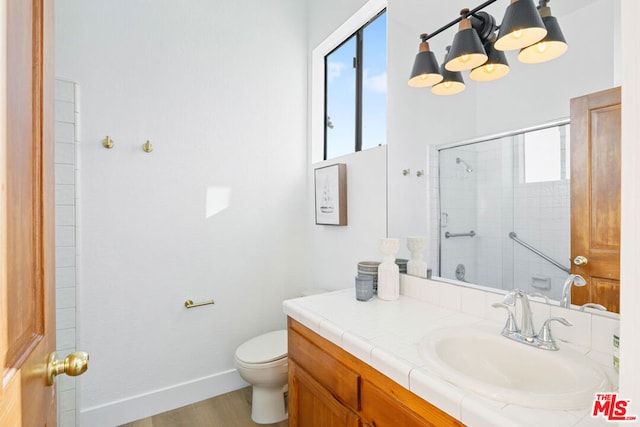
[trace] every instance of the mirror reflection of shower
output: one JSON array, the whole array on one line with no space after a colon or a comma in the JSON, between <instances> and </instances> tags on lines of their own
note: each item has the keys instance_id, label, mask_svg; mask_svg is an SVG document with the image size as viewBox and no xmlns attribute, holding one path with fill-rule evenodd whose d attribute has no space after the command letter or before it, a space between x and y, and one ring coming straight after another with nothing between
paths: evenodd
<instances>
[{"instance_id":1,"label":"mirror reflection of shower","mask_svg":"<svg viewBox=\"0 0 640 427\"><path fill-rule=\"evenodd\" d=\"M540 293L551 299L560 300L567 272L557 266L570 258L570 146L570 125L561 122L508 134L441 147L438 151L438 201L439 239L436 250L438 255L438 275L444 278L507 290L517 287L531 293ZM534 252L511 238L512 234L538 251ZM562 261L553 264L549 259Z\"/></svg>"},{"instance_id":2,"label":"mirror reflection of shower","mask_svg":"<svg viewBox=\"0 0 640 427\"><path fill-rule=\"evenodd\" d=\"M484 208L478 205L478 181L486 172L478 166L481 159L475 146L466 146L443 149L438 152L439 169L438 173L439 181L440 232L438 250L439 259L438 264L440 276L465 282L478 283L481 279L478 275L477 263L475 259L477 252L477 239L475 233L478 229L477 210ZM470 230L474 230L472 236Z\"/></svg>"},{"instance_id":3,"label":"mirror reflection of shower","mask_svg":"<svg viewBox=\"0 0 640 427\"><path fill-rule=\"evenodd\" d=\"M469 173L473 172L473 170L470 166L469 164L459 157L456 158L456 163L458 164L462 164L465 168L465 172Z\"/></svg>"}]
</instances>

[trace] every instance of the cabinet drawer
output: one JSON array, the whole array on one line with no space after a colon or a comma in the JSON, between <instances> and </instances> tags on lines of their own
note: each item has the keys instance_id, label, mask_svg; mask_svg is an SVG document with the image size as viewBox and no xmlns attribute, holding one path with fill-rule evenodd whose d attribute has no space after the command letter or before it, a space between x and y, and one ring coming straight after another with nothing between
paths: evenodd
<instances>
[{"instance_id":1,"label":"cabinet drawer","mask_svg":"<svg viewBox=\"0 0 640 427\"><path fill-rule=\"evenodd\" d=\"M348 368L338 360L324 351L301 335L294 330L290 328L288 332L288 355L293 360L333 395L338 400L352 409L356 411L359 409L359 392L360 376L355 372Z\"/></svg>"}]
</instances>

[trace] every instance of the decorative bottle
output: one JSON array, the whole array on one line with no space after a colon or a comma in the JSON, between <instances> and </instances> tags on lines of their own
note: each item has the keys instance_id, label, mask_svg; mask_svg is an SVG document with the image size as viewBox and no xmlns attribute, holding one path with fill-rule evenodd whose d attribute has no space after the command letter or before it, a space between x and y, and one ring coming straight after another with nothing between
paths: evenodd
<instances>
[{"instance_id":1,"label":"decorative bottle","mask_svg":"<svg viewBox=\"0 0 640 427\"><path fill-rule=\"evenodd\" d=\"M427 278L427 267L426 263L423 259L423 252L426 247L427 241L426 237L417 236L413 237L407 237L407 247L411 254L410 259L407 264L407 274Z\"/></svg>"},{"instance_id":2,"label":"decorative bottle","mask_svg":"<svg viewBox=\"0 0 640 427\"><path fill-rule=\"evenodd\" d=\"M380 240L380 250L383 255L383 261L378 267L378 281L377 294L379 299L391 301L399 298L399 268L395 261L395 255L399 249L399 239L391 238L385 238Z\"/></svg>"}]
</instances>

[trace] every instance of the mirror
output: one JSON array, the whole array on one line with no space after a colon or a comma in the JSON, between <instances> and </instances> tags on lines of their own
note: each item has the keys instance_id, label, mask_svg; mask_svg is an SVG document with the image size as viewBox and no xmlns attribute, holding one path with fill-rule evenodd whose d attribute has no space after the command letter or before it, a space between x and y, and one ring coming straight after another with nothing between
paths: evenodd
<instances>
[{"instance_id":1,"label":"mirror","mask_svg":"<svg viewBox=\"0 0 640 427\"><path fill-rule=\"evenodd\" d=\"M541 294L553 300L561 299L562 287L570 271L570 182L569 148L570 144L569 124L564 123L521 131L438 149L438 163L439 187L439 277L506 290L512 289L514 283L529 294Z\"/></svg>"},{"instance_id":2,"label":"mirror","mask_svg":"<svg viewBox=\"0 0 640 427\"><path fill-rule=\"evenodd\" d=\"M474 82L464 75L467 86L464 92L450 97L435 96L428 91L407 87L406 81L417 50L417 35L435 29L452 18L460 8L476 6L460 0L452 0L446 8L430 2L411 2L405 7L398 7L395 20L390 23L390 35L403 36L403 41L389 39L392 45L416 44L389 51L390 92L395 94L390 103L403 108L389 108L388 159L388 237L427 236L429 245L424 255L428 265L432 269L435 280L455 280L455 266L444 265L440 274L440 208L437 202L439 192L438 175L440 155L451 156L456 173L463 173L464 163L455 163L458 157L469 165L472 170L478 170L480 163L472 161L474 156L455 151L469 149L468 143L487 139L487 135L507 136L567 122L570 99L619 85L620 5L618 0L570 0L549 3L553 13L557 17L570 48L565 55L550 62L533 65L519 63L514 52L506 53L512 71L504 78L493 82ZM536 248L537 240L507 220L503 225L501 216L497 225L502 231L500 239L513 246L516 242L508 237L508 232L515 232L518 239ZM446 47L455 36L455 29L450 29L429 40L432 49L440 62ZM546 287L547 276L553 281L567 273L540 258L535 262L545 266L535 286ZM484 276L473 268L466 268L463 283L489 285L497 279ZM568 254L559 249L552 249L550 257L563 266L569 267ZM507 1L494 3L487 11L501 21ZM455 234L472 231L465 226L460 230L450 225L448 231ZM505 279L494 285L500 288L509 288L514 285ZM410 258L408 250L401 247L398 258ZM500 269L496 275L514 271L514 265ZM598 22L598 31L593 31L585 22ZM532 252L518 244L513 251ZM450 238L445 244L460 243L460 238ZM477 265L479 261L463 261L464 266ZM561 245L569 246L568 234ZM598 52L598 61L593 61L593 52ZM412 171L408 176L402 174L403 169ZM425 171L422 176L416 177L416 171ZM550 298L558 299L554 291Z\"/></svg>"}]
</instances>

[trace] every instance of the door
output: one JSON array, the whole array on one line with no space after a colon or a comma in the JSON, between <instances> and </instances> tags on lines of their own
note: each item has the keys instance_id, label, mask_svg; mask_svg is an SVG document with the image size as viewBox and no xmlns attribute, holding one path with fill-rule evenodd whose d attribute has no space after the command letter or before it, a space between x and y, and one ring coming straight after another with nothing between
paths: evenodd
<instances>
[{"instance_id":1,"label":"door","mask_svg":"<svg viewBox=\"0 0 640 427\"><path fill-rule=\"evenodd\" d=\"M1 64L2 87L6 82L6 92L0 98L0 239L1 243L0 284L0 350L2 381L0 391L0 426L39 426L56 424L55 389L46 383L45 374L48 355L55 347L54 267L53 154L53 65L52 58L53 2L46 0L8 0L5 11L0 11L3 33L0 40L6 47L6 64Z\"/></svg>"},{"instance_id":2,"label":"door","mask_svg":"<svg viewBox=\"0 0 640 427\"><path fill-rule=\"evenodd\" d=\"M589 303L599 303L612 312L619 312L620 302L620 244L621 188L621 91L618 87L571 100L571 243L572 273L582 275L588 283L582 287L572 287L572 303L578 305Z\"/></svg>"}]
</instances>

